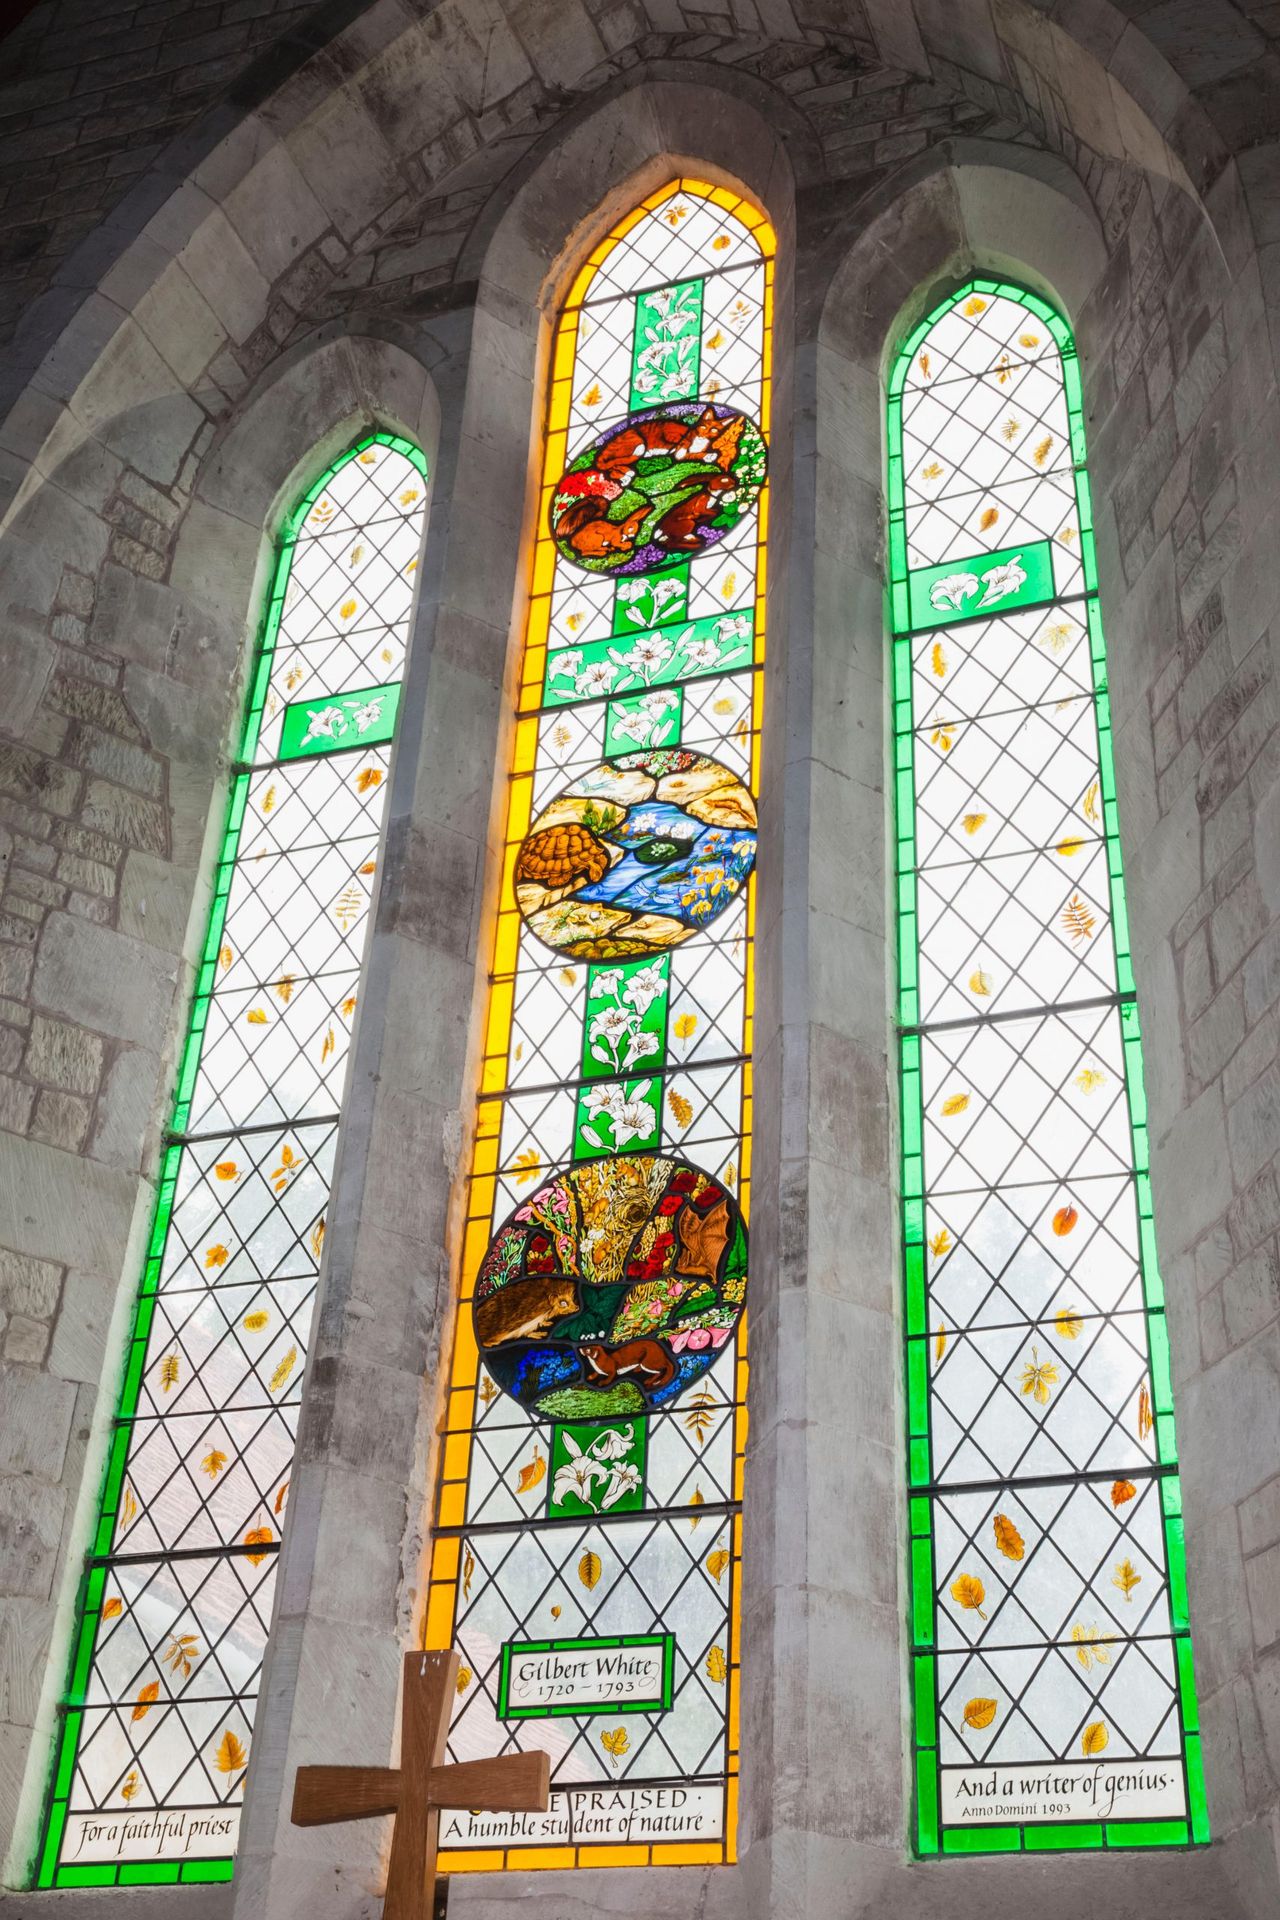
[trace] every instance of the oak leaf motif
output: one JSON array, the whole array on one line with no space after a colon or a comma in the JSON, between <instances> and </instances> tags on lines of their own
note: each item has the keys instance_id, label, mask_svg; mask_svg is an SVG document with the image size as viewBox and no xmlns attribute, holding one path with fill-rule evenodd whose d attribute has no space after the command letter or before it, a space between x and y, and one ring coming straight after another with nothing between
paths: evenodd
<instances>
[{"instance_id":1,"label":"oak leaf motif","mask_svg":"<svg viewBox=\"0 0 1280 1920\"><path fill-rule=\"evenodd\" d=\"M281 1390L286 1383L296 1363L297 1357L296 1345L291 1347L278 1364L272 1374L269 1383L269 1392L275 1393Z\"/></svg>"},{"instance_id":2,"label":"oak leaf motif","mask_svg":"<svg viewBox=\"0 0 1280 1920\"><path fill-rule=\"evenodd\" d=\"M1136 1487L1134 1483L1126 1479L1117 1479L1112 1486L1110 1496L1113 1508L1116 1509L1134 1499L1136 1495Z\"/></svg>"},{"instance_id":3,"label":"oak leaf motif","mask_svg":"<svg viewBox=\"0 0 1280 1920\"><path fill-rule=\"evenodd\" d=\"M1143 1578L1135 1569L1131 1560L1127 1557L1118 1562L1113 1574L1112 1583L1122 1594L1127 1603L1131 1602L1133 1591Z\"/></svg>"},{"instance_id":4,"label":"oak leaf motif","mask_svg":"<svg viewBox=\"0 0 1280 1920\"><path fill-rule=\"evenodd\" d=\"M243 1544L251 1548L272 1542L274 1538L273 1530L266 1525L246 1531L243 1537ZM253 1566L259 1565L266 1556L262 1553L251 1551L245 1556Z\"/></svg>"},{"instance_id":5,"label":"oak leaf motif","mask_svg":"<svg viewBox=\"0 0 1280 1920\"><path fill-rule=\"evenodd\" d=\"M1003 1514L995 1514L993 1521L993 1531L997 1547L1003 1556L1014 1561L1022 1561L1025 1553L1025 1544L1022 1537L1011 1520Z\"/></svg>"},{"instance_id":6,"label":"oak leaf motif","mask_svg":"<svg viewBox=\"0 0 1280 1920\"><path fill-rule=\"evenodd\" d=\"M200 1468L203 1473L212 1480L216 1479L227 1465L228 1455L215 1447L200 1461Z\"/></svg>"},{"instance_id":7,"label":"oak leaf motif","mask_svg":"<svg viewBox=\"0 0 1280 1920\"><path fill-rule=\"evenodd\" d=\"M708 1676L715 1684L723 1684L727 1675L727 1663L723 1649L718 1645L713 1645L707 1654L706 1671Z\"/></svg>"}]
</instances>

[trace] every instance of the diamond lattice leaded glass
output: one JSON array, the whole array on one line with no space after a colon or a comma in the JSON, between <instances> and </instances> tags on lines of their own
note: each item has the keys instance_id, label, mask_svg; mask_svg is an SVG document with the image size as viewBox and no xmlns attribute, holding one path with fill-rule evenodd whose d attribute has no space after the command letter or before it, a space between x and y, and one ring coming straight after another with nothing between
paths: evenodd
<instances>
[{"instance_id":1,"label":"diamond lattice leaded glass","mask_svg":"<svg viewBox=\"0 0 1280 1920\"><path fill-rule=\"evenodd\" d=\"M409 442L379 433L360 442L314 485L289 519L277 555L213 894L97 1523L87 1565L37 1878L45 1888L230 1879L272 1600L371 899L376 885L387 781L425 508L425 461Z\"/></svg>"},{"instance_id":2,"label":"diamond lattice leaded glass","mask_svg":"<svg viewBox=\"0 0 1280 1920\"><path fill-rule=\"evenodd\" d=\"M919 325L894 365L888 405L898 868L903 1196L918 1849L923 1853L1177 1845L1207 1839L1164 1310L1152 1225L1145 1099L1116 820L1111 731L1076 354L1069 328L1047 303L1015 287L976 279Z\"/></svg>"},{"instance_id":3,"label":"diamond lattice leaded glass","mask_svg":"<svg viewBox=\"0 0 1280 1920\"><path fill-rule=\"evenodd\" d=\"M441 1868L717 1863L732 1857L737 1769L737 1627L748 1245L751 977L763 579L772 233L757 210L731 192L680 179L632 210L591 255L565 305L553 358L537 550L517 717L510 809L427 1624L428 1645L455 1644L463 1662L449 1748L457 1760L535 1746L553 1756L548 1815L443 1814Z\"/></svg>"}]
</instances>

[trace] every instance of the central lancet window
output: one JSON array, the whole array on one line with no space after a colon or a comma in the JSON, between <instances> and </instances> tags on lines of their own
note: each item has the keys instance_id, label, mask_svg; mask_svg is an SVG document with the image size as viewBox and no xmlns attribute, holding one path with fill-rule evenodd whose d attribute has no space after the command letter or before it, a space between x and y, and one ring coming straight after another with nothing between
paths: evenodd
<instances>
[{"instance_id":1,"label":"central lancet window","mask_svg":"<svg viewBox=\"0 0 1280 1920\"><path fill-rule=\"evenodd\" d=\"M1049 304L1017 287L977 278L918 325L893 364L888 401L890 563L895 723L904 1257L918 1848L922 1854L1188 1845L1209 1838L1191 1653L1165 1310L1154 1239L1139 1029L1117 826L1112 735L1076 351L1069 326Z\"/></svg>"},{"instance_id":2,"label":"central lancet window","mask_svg":"<svg viewBox=\"0 0 1280 1920\"><path fill-rule=\"evenodd\" d=\"M456 1645L462 1660L449 1751L459 1761L528 1745L552 1754L552 1803L548 1815L442 1814L443 1870L721 1862L733 1856L738 1760L738 1593L744 1429L753 903L763 598L773 235L761 213L735 193L681 178L619 220L579 273L558 323L549 387L539 528L516 722L506 842L427 1625L428 1645Z\"/></svg>"}]
</instances>

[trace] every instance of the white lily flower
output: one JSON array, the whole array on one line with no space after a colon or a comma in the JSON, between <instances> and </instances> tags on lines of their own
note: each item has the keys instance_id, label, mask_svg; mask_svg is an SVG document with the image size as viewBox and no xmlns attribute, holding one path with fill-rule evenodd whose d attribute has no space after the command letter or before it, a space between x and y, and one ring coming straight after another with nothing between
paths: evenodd
<instances>
[{"instance_id":1,"label":"white lily flower","mask_svg":"<svg viewBox=\"0 0 1280 1920\"><path fill-rule=\"evenodd\" d=\"M568 1494L573 1494L594 1511L597 1505L592 1497L592 1489L596 1481L610 1478L609 1470L590 1454L583 1451L568 1432L562 1435L565 1446L571 1457L557 1468L553 1477L552 1502L559 1502Z\"/></svg>"},{"instance_id":2,"label":"white lily flower","mask_svg":"<svg viewBox=\"0 0 1280 1920\"><path fill-rule=\"evenodd\" d=\"M640 969L631 977L622 996L635 1010L642 1017L654 1000L665 994L666 984L659 967L650 965Z\"/></svg>"},{"instance_id":3,"label":"white lily flower","mask_svg":"<svg viewBox=\"0 0 1280 1920\"><path fill-rule=\"evenodd\" d=\"M955 573L935 581L930 590L930 603L936 609L959 609L963 602L979 591L978 577L970 573Z\"/></svg>"},{"instance_id":4,"label":"white lily flower","mask_svg":"<svg viewBox=\"0 0 1280 1920\"><path fill-rule=\"evenodd\" d=\"M602 660L587 666L575 681L575 691L581 696L587 697L609 692L613 685L617 669Z\"/></svg>"},{"instance_id":5,"label":"white lily flower","mask_svg":"<svg viewBox=\"0 0 1280 1920\"><path fill-rule=\"evenodd\" d=\"M553 679L559 677L574 678L578 673L583 657L582 649L571 649L556 654L552 657L548 678Z\"/></svg>"},{"instance_id":6,"label":"white lily flower","mask_svg":"<svg viewBox=\"0 0 1280 1920\"><path fill-rule=\"evenodd\" d=\"M643 1099L633 1098L623 1102L620 1111L614 1116L613 1127L615 1145L621 1149L635 1139L647 1140L653 1133L657 1123L652 1109Z\"/></svg>"},{"instance_id":7,"label":"white lily flower","mask_svg":"<svg viewBox=\"0 0 1280 1920\"><path fill-rule=\"evenodd\" d=\"M636 1022L636 1015L616 1005L605 1008L592 1016L588 1035L591 1041L602 1040L614 1047L631 1033Z\"/></svg>"},{"instance_id":8,"label":"white lily flower","mask_svg":"<svg viewBox=\"0 0 1280 1920\"><path fill-rule=\"evenodd\" d=\"M591 1451L599 1460L620 1460L625 1458L631 1449L633 1438L633 1426L629 1423L624 1429L608 1428L593 1443Z\"/></svg>"},{"instance_id":9,"label":"white lily flower","mask_svg":"<svg viewBox=\"0 0 1280 1920\"><path fill-rule=\"evenodd\" d=\"M660 1044L658 1036L648 1032L637 1030L630 1037L622 1064L626 1068L633 1066L637 1061L657 1052Z\"/></svg>"},{"instance_id":10,"label":"white lily flower","mask_svg":"<svg viewBox=\"0 0 1280 1920\"><path fill-rule=\"evenodd\" d=\"M615 1465L610 1476L609 1484L601 1500L601 1509L607 1509L613 1506L626 1494L638 1488L640 1484L640 1470L632 1463L620 1463Z\"/></svg>"},{"instance_id":11,"label":"white lily flower","mask_svg":"<svg viewBox=\"0 0 1280 1920\"><path fill-rule=\"evenodd\" d=\"M982 597L977 604L979 608L987 606L1016 592L1026 581L1027 575L1021 564L1021 553L1014 556L1007 562L992 568L981 576L985 589Z\"/></svg>"},{"instance_id":12,"label":"white lily flower","mask_svg":"<svg viewBox=\"0 0 1280 1920\"><path fill-rule=\"evenodd\" d=\"M609 969L598 973L594 976L591 1000L611 997L616 998L622 978L622 969Z\"/></svg>"}]
</instances>

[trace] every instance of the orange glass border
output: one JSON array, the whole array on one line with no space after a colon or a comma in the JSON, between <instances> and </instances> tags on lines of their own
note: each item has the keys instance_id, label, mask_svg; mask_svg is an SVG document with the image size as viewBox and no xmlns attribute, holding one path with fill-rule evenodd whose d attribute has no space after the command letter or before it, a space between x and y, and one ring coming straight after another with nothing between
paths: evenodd
<instances>
[{"instance_id":1,"label":"orange glass border","mask_svg":"<svg viewBox=\"0 0 1280 1920\"><path fill-rule=\"evenodd\" d=\"M754 235L764 266L760 428L768 444L771 418L775 230L763 212L740 193L681 175L638 203L613 226L579 269L563 305L550 358L535 541L531 562L490 984L484 1019L477 1122L466 1195L454 1340L437 1488L436 1528L464 1529L478 1355L468 1307L491 1235L501 1103L484 1097L506 1089L520 920L514 901L514 858L528 828L556 554L548 526L550 496L564 468L579 313L595 275L614 247L649 211L680 191L709 202L731 214ZM724 1838L718 1843L658 1843L439 1850L438 1865L443 1874L591 1867L720 1865L735 1863L739 1759L742 1512L733 1516L728 1631L729 1643ZM462 1541L460 1532L433 1534L422 1645L442 1648L452 1646ZM748 1220L750 1196L756 877L748 882L744 1005L744 1054L738 1201ZM767 479L758 501L751 785L758 796L760 777L769 486ZM738 1327L734 1423L733 1498L742 1501L747 1423L747 1313Z\"/></svg>"}]
</instances>

